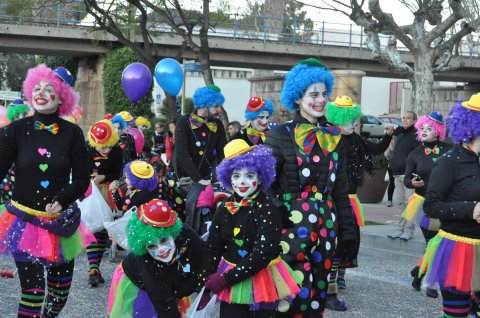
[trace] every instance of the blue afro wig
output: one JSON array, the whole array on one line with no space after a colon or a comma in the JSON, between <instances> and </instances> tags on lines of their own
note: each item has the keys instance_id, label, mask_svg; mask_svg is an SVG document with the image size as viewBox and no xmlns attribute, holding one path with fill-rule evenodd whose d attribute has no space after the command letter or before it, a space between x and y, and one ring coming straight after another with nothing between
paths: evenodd
<instances>
[{"instance_id":1,"label":"blue afro wig","mask_svg":"<svg viewBox=\"0 0 480 318\"><path fill-rule=\"evenodd\" d=\"M448 115L447 120L447 127L449 131L449 137L456 143L467 143L480 136L480 111L472 110L462 106L462 99L453 106Z\"/></svg>"},{"instance_id":2,"label":"blue afro wig","mask_svg":"<svg viewBox=\"0 0 480 318\"><path fill-rule=\"evenodd\" d=\"M311 85L315 83L324 82L326 87L328 96L331 94L334 83L334 76L324 65L320 60L313 58L308 59L300 62L296 65L287 73L283 87L280 96L280 101L290 112L294 112L297 107L296 101L303 97L305 90Z\"/></svg>"},{"instance_id":3,"label":"blue afro wig","mask_svg":"<svg viewBox=\"0 0 480 318\"><path fill-rule=\"evenodd\" d=\"M221 92L220 88L214 85L208 85L208 86L197 89L194 94L193 97L194 108L197 109L209 107L214 106L220 106L224 104L225 99Z\"/></svg>"},{"instance_id":4,"label":"blue afro wig","mask_svg":"<svg viewBox=\"0 0 480 318\"><path fill-rule=\"evenodd\" d=\"M112 124L113 124L117 123L121 125L120 126L121 130L124 130L126 127L126 122L121 115L117 114L110 120Z\"/></svg>"},{"instance_id":5,"label":"blue afro wig","mask_svg":"<svg viewBox=\"0 0 480 318\"><path fill-rule=\"evenodd\" d=\"M259 111L253 112L252 112L247 109L245 111L245 118L248 120L253 120L257 118L262 112L267 111L271 116L274 111L274 105L272 101L270 99L266 98L265 100L265 104Z\"/></svg>"}]
</instances>

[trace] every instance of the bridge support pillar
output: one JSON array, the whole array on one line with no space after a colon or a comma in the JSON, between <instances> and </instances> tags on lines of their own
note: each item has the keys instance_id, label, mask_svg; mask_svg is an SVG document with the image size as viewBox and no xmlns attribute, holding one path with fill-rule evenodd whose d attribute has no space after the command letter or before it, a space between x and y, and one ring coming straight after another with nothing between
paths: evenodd
<instances>
[{"instance_id":1,"label":"bridge support pillar","mask_svg":"<svg viewBox=\"0 0 480 318\"><path fill-rule=\"evenodd\" d=\"M338 96L342 95L346 95L351 97L355 103L361 103L362 78L367 74L363 71L353 70L332 70L335 77L335 84L331 95L331 99L334 99Z\"/></svg>"},{"instance_id":2,"label":"bridge support pillar","mask_svg":"<svg viewBox=\"0 0 480 318\"><path fill-rule=\"evenodd\" d=\"M81 58L79 62L78 75L77 73L75 84L75 89L80 95L79 105L81 105L84 111L83 117L80 122L80 126L84 132L87 132L91 125L95 122L103 118L105 114L103 76L103 69L105 61L105 56L101 55L93 56Z\"/></svg>"}]
</instances>

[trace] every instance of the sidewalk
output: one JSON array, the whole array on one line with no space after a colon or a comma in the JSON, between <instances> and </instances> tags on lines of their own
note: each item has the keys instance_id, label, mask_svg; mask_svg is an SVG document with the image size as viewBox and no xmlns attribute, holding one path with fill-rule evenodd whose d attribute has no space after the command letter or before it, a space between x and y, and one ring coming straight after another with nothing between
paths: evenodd
<instances>
[{"instance_id":1,"label":"sidewalk","mask_svg":"<svg viewBox=\"0 0 480 318\"><path fill-rule=\"evenodd\" d=\"M397 203L392 207L387 207L385 202L374 204L363 204L364 210L365 220L367 224L371 222L376 225L367 225L361 229L361 246L370 248L374 248L386 250L397 253L419 256L424 253L425 245L424 239L420 229L417 225L415 228L414 238L408 241L388 238L387 235L394 231L401 211L400 210Z\"/></svg>"}]
</instances>

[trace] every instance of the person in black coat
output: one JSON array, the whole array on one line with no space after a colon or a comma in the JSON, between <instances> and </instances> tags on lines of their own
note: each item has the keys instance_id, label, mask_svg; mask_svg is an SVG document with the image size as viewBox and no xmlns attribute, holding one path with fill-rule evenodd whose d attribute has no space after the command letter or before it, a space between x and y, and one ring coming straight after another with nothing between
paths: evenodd
<instances>
[{"instance_id":1,"label":"person in black coat","mask_svg":"<svg viewBox=\"0 0 480 318\"><path fill-rule=\"evenodd\" d=\"M119 137L119 141L118 143L122 151L123 165L124 165L138 158L138 155L136 151L135 145L135 141L132 135L128 134L128 128L127 121L123 118L125 117L133 119L129 113L124 111L116 115L110 120L115 128Z\"/></svg>"},{"instance_id":2,"label":"person in black coat","mask_svg":"<svg viewBox=\"0 0 480 318\"><path fill-rule=\"evenodd\" d=\"M348 196L348 181L346 171L346 153L340 142L341 132L340 127L329 127L321 126L318 120L323 117L325 105L333 86L333 75L318 59L310 58L299 63L288 73L281 94L281 103L295 114L292 121L279 125L270 130L265 144L272 149L276 164L276 178L271 187L271 196L284 202L283 206L277 203L283 212L288 215L293 225L283 233L281 244L283 251L282 258L295 270L302 273L302 292L296 297L288 310L280 315L287 317L299 316L308 317L323 317L328 283L327 277L330 271L337 239L346 257L353 253L356 242L355 225Z\"/></svg>"},{"instance_id":3,"label":"person in black coat","mask_svg":"<svg viewBox=\"0 0 480 318\"><path fill-rule=\"evenodd\" d=\"M480 184L478 180L480 176L480 94L475 94L467 101L460 101L454 105L448 115L447 122L450 138L456 143L455 147L436 161L431 172L427 188L424 206L424 213L431 218L436 218L440 220L440 228L438 234L429 241L419 273L420 276L425 274L424 284L428 287L440 286L443 302L444 316L449 317L466 317L470 311L473 317L478 316L478 309L480 293L480 282L479 278L480 266L480 203ZM472 293L475 297L471 304Z\"/></svg>"},{"instance_id":4,"label":"person in black coat","mask_svg":"<svg viewBox=\"0 0 480 318\"><path fill-rule=\"evenodd\" d=\"M247 127L246 127L233 136L232 139L242 139L250 145L264 144L269 128L269 119L274 111L274 105L270 99L256 96L250 98L245 111L245 118L250 122Z\"/></svg>"}]
</instances>

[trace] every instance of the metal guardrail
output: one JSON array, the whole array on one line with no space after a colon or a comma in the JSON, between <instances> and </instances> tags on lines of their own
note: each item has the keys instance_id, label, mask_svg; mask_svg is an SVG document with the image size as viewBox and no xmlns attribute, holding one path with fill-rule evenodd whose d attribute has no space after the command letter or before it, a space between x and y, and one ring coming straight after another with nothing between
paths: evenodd
<instances>
[{"instance_id":1,"label":"metal guardrail","mask_svg":"<svg viewBox=\"0 0 480 318\"><path fill-rule=\"evenodd\" d=\"M210 20L211 28L209 32L209 36L228 38L235 40L249 40L296 45L340 46L360 50L367 50L365 43L366 37L363 28L353 24L348 24L296 19L290 19L267 16L255 16L232 14L219 21ZM35 17L21 16L14 16L5 14L6 4L0 4L0 23L28 25L43 25L54 26L58 28L87 28L97 26L93 18L88 19L88 13L84 10L62 8L60 1L57 7L44 8ZM153 32L166 33L172 33L173 29L161 20L159 16L151 15L149 19L149 27ZM463 56L473 57L473 53L467 45L461 45L460 52ZM387 45L389 37L385 35L379 35L382 48ZM407 48L398 40L397 49L402 52L408 52ZM194 34L199 34L199 28L194 28Z\"/></svg>"}]
</instances>

